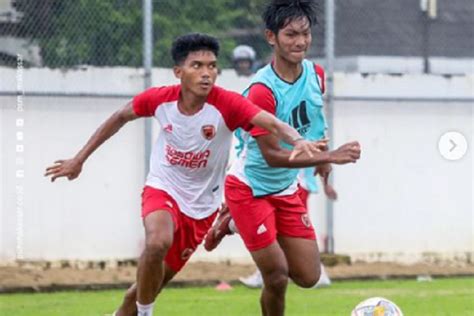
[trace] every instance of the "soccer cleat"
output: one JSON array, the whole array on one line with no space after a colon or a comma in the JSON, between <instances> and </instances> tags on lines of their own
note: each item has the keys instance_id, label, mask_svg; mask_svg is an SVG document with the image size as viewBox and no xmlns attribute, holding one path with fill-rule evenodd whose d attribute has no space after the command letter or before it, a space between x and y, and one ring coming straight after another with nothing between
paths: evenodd
<instances>
[{"instance_id":1,"label":"soccer cleat","mask_svg":"<svg viewBox=\"0 0 474 316\"><path fill-rule=\"evenodd\" d=\"M229 211L228 207L223 207L219 213L219 215L215 223L209 230L205 238L204 247L207 251L211 251L217 247L225 236L233 234L229 227L229 223L232 218Z\"/></svg>"},{"instance_id":2,"label":"soccer cleat","mask_svg":"<svg viewBox=\"0 0 474 316\"><path fill-rule=\"evenodd\" d=\"M250 288L261 288L263 285L263 281L262 276L259 270L257 269L253 274L247 277L240 277L239 280L241 282L246 286Z\"/></svg>"}]
</instances>

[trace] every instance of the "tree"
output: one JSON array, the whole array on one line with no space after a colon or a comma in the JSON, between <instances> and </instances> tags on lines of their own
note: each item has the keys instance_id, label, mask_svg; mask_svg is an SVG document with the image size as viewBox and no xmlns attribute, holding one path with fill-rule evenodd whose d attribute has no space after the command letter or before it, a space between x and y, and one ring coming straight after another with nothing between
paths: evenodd
<instances>
[{"instance_id":1,"label":"tree","mask_svg":"<svg viewBox=\"0 0 474 316\"><path fill-rule=\"evenodd\" d=\"M142 8L141 1L131 0L89 0L63 1L45 0L41 1L29 0L17 0L17 9L25 13L21 25L21 35L29 37L40 45L44 64L50 67L68 67L78 65L113 66L118 65L136 67L142 66ZM221 66L230 66L230 55L233 48L248 38L256 39L258 45L249 44L261 51L268 49L261 35L246 37L246 32L236 32L236 30L256 30L261 24L260 13L264 0L159 0L154 2L153 24L154 34L154 66L168 67L173 65L169 51L173 40L176 36L191 32L203 32L217 36L220 40L222 50L220 60Z\"/></svg>"}]
</instances>

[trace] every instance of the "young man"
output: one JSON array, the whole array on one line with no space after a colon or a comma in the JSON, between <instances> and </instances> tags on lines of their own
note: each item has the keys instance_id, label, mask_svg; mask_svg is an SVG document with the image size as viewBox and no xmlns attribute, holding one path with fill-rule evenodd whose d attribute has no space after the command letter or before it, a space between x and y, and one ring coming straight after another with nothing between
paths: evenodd
<instances>
[{"instance_id":1,"label":"young man","mask_svg":"<svg viewBox=\"0 0 474 316\"><path fill-rule=\"evenodd\" d=\"M176 39L172 48L172 56L175 62L174 73L180 81L179 85L149 89L136 97L102 124L76 156L68 160L60 160L46 170L46 176L52 176L51 181L62 176L72 180L78 177L87 158L103 143L128 122L141 117L155 117L162 128L152 152L148 177L142 195L142 214L145 231L145 248L139 260L136 284L128 291L123 304L116 315L152 315L153 305L160 290L185 264L211 226L221 202L224 175L232 139L232 132L239 127L248 130L254 125L263 128L294 147L293 153L295 158L302 153L306 155L319 155L319 144L303 140L296 130L262 110L240 95L225 90L214 85L217 75L217 60L219 45L215 38L200 34L189 34Z\"/></svg>"},{"instance_id":2,"label":"young man","mask_svg":"<svg viewBox=\"0 0 474 316\"><path fill-rule=\"evenodd\" d=\"M316 284L320 276L320 262L315 233L310 221L305 206L297 192L297 179L298 169L330 163L338 164L356 162L360 156L360 146L356 141L346 144L336 150L312 157L301 156L291 161L286 145L260 128L254 128L248 133L241 133L241 151L226 179L225 188L225 198L235 224L245 244L262 275L264 284L261 299L262 314L266 316L278 316L284 314L286 288L289 276L298 286L311 287ZM315 66L312 62L305 60L305 54L311 43L311 27L315 21L315 2L308 0L274 0L267 7L263 15L266 26L266 37L274 52L274 61L255 74L250 86L244 93L253 102L293 126L307 139L318 139L322 116L322 94ZM216 228L210 231L208 248L215 246L225 229L225 220L217 222Z\"/></svg>"}]
</instances>

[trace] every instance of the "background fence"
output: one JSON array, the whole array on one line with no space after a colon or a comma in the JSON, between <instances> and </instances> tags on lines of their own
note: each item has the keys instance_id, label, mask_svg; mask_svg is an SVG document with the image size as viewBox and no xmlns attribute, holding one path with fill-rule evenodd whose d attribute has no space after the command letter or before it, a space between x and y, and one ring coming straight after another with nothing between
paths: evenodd
<instances>
[{"instance_id":1,"label":"background fence","mask_svg":"<svg viewBox=\"0 0 474 316\"><path fill-rule=\"evenodd\" d=\"M124 0L37 1L31 0L0 0L0 64L16 66L16 53L22 53L25 57L25 64L38 67L67 68L85 66L116 66L139 67L143 65L143 5L142 1ZM335 56L341 58L360 56L427 58L472 59L474 55L474 3L469 0L394 0L384 1L370 0L351 2L336 0L316 1L319 5L318 23L314 27L314 42L309 57L319 59L325 56L325 31L328 19L335 24ZM218 36L223 48L221 64L224 68L231 66L231 51L238 44L248 44L256 50L258 59L267 61L271 52L263 37L263 27L260 15L268 0L211 0L207 1L189 0L152 0L153 64L158 67L168 67L172 64L169 54L170 44L176 36L189 32L205 32ZM325 15L326 3L335 4L334 17ZM345 71L359 71L353 68L345 66ZM398 72L404 72L400 64Z\"/></svg>"}]
</instances>

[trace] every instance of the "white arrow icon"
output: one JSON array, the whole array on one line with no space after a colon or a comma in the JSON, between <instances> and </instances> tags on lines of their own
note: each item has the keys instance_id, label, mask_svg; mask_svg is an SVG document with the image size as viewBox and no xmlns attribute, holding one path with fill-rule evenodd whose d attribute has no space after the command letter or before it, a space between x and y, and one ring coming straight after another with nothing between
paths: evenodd
<instances>
[{"instance_id":1,"label":"white arrow icon","mask_svg":"<svg viewBox=\"0 0 474 316\"><path fill-rule=\"evenodd\" d=\"M439 139L438 148L441 154L445 159L455 161L453 160L458 160L462 158L466 154L468 147L467 141L463 134L454 131L450 131L443 134Z\"/></svg>"}]
</instances>

